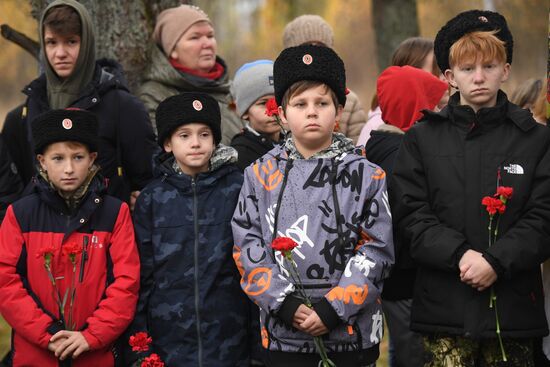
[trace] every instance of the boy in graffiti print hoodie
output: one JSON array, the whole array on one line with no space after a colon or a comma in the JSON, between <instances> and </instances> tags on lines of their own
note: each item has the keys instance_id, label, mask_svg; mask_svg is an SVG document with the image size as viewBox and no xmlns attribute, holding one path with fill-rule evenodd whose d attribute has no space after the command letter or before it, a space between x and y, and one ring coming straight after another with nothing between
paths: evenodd
<instances>
[{"instance_id":1,"label":"boy in graffiti print hoodie","mask_svg":"<svg viewBox=\"0 0 550 367\"><path fill-rule=\"evenodd\" d=\"M276 147L245 170L245 179L232 223L235 243L233 256L242 275L241 286L245 292L261 309L262 340L268 366L317 366L320 359L313 342L313 336L322 336L330 358L339 366L368 366L379 357L378 345L383 334L382 315L379 298L383 280L393 260L391 220L387 197L384 171L367 161L348 138L332 131L346 101L344 63L331 48L309 45L285 49L274 63L275 94L282 120L288 125L292 134L282 146ZM292 253L305 289L314 304L310 310L297 295L296 288L283 265L282 255L271 248L272 238L285 236L293 238L299 245Z\"/></svg>"},{"instance_id":2,"label":"boy in graffiti print hoodie","mask_svg":"<svg viewBox=\"0 0 550 367\"><path fill-rule=\"evenodd\" d=\"M159 104L156 113L159 144L166 150L156 158L156 178L140 193L135 210L135 227L141 263L141 287L135 319L127 334L145 331L152 337L152 352L158 353L168 367L190 366L209 367L248 367L247 319L249 303L239 286L239 275L232 257L233 240L230 223L242 183L242 174L235 164L238 155L234 149L221 144L221 117L218 102L206 93L189 92L167 98ZM128 363L137 356L127 349Z\"/></svg>"}]
</instances>

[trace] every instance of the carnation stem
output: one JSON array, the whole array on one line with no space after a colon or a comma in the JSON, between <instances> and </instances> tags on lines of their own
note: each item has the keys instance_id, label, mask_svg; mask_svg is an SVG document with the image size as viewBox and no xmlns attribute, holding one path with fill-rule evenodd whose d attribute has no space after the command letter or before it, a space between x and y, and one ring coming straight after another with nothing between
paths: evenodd
<instances>
[{"instance_id":1,"label":"carnation stem","mask_svg":"<svg viewBox=\"0 0 550 367\"><path fill-rule=\"evenodd\" d=\"M298 271L297 266L293 260L291 251L282 251L283 257L289 262L290 266L289 273L292 281L298 291L304 302L307 307L312 308L312 303L303 286L303 284ZM319 354L321 358L321 367L337 367L328 357L322 338L318 336L313 337L314 343Z\"/></svg>"},{"instance_id":2,"label":"carnation stem","mask_svg":"<svg viewBox=\"0 0 550 367\"><path fill-rule=\"evenodd\" d=\"M496 296L495 294L494 299L495 316L496 322L496 331L500 347L503 360L505 363L507 360L507 358L503 344L501 333L499 320L497 307Z\"/></svg>"}]
</instances>

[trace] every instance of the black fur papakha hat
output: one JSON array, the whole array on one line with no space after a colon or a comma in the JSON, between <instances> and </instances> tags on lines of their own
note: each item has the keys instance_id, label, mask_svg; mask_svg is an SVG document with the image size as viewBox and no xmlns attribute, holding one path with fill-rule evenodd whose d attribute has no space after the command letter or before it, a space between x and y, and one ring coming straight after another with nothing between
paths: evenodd
<instances>
[{"instance_id":1,"label":"black fur papakha hat","mask_svg":"<svg viewBox=\"0 0 550 367\"><path fill-rule=\"evenodd\" d=\"M39 115L32 121L31 125L35 154L42 154L47 146L55 142L73 141L81 143L87 146L90 152L97 152L98 138L98 120L94 113L81 109L71 108L69 109L63 109L51 110Z\"/></svg>"},{"instance_id":2,"label":"black fur papakha hat","mask_svg":"<svg viewBox=\"0 0 550 367\"><path fill-rule=\"evenodd\" d=\"M513 49L513 37L509 29L505 18L500 14L496 12L479 10L470 10L459 14L449 21L439 31L436 36L434 43L434 53L439 67L442 72L450 68L449 61L449 52L452 45L466 34L477 31L499 31L494 35L504 42L507 56L507 63L512 63Z\"/></svg>"},{"instance_id":3,"label":"black fur papakha hat","mask_svg":"<svg viewBox=\"0 0 550 367\"><path fill-rule=\"evenodd\" d=\"M211 128L216 146L221 142L221 115L218 103L214 98L207 94L196 92L187 92L178 95L172 96L162 101L158 106L156 112L156 120L158 132L158 143L162 148L165 142L179 126L191 123L203 123Z\"/></svg>"},{"instance_id":4,"label":"black fur papakha hat","mask_svg":"<svg viewBox=\"0 0 550 367\"><path fill-rule=\"evenodd\" d=\"M339 56L330 48L324 46L302 45L284 49L275 61L273 71L275 96L277 104L281 105L282 100L285 93L290 86L296 82L306 80L319 81L329 86L336 95L340 104L344 107L346 100L346 84L345 67L343 62Z\"/></svg>"}]
</instances>

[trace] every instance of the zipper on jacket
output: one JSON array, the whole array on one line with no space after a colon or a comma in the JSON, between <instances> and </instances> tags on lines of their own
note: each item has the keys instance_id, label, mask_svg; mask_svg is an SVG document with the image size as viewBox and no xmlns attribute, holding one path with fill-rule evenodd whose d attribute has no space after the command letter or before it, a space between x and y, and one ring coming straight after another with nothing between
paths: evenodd
<instances>
[{"instance_id":1,"label":"zipper on jacket","mask_svg":"<svg viewBox=\"0 0 550 367\"><path fill-rule=\"evenodd\" d=\"M193 193L193 209L194 231L194 275L195 305L196 325L197 331L198 353L198 363L199 367L202 367L202 344L200 324L200 319L199 304L200 306L199 287L198 281L199 275L199 261L198 257L199 245L198 212L198 204L195 178L192 178L191 184Z\"/></svg>"}]
</instances>

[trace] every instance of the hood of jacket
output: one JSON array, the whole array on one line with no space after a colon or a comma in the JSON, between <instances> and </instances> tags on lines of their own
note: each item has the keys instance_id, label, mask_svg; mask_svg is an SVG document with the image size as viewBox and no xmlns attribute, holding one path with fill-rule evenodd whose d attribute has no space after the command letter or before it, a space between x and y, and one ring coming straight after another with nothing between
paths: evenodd
<instances>
[{"instance_id":1,"label":"hood of jacket","mask_svg":"<svg viewBox=\"0 0 550 367\"><path fill-rule=\"evenodd\" d=\"M387 124L395 126L406 132L418 119L422 117L422 110L433 110L441 99L448 87L448 84L440 80L430 73L414 67L408 66L392 66L383 71L377 81L377 94L379 103L382 113L382 119Z\"/></svg>"},{"instance_id":2,"label":"hood of jacket","mask_svg":"<svg viewBox=\"0 0 550 367\"><path fill-rule=\"evenodd\" d=\"M94 94L101 96L113 89L120 89L129 91L122 67L119 63L114 60L105 58L96 60L93 78L86 86L82 88L78 96L72 103L75 103ZM33 98L41 106L43 111L51 109L48 99L47 92L48 82L45 74L41 74L38 78L34 80L21 91L30 98ZM87 109L89 107L83 106L81 108Z\"/></svg>"},{"instance_id":3,"label":"hood of jacket","mask_svg":"<svg viewBox=\"0 0 550 367\"><path fill-rule=\"evenodd\" d=\"M332 142L330 146L314 154L307 159L324 158L331 158L336 157L344 153L354 151L355 147L352 140L348 138L344 135L340 133L333 133L333 138ZM291 134L290 133L284 143L285 150L288 152L288 156L292 159L305 159L302 155L297 149Z\"/></svg>"},{"instance_id":4,"label":"hood of jacket","mask_svg":"<svg viewBox=\"0 0 550 367\"><path fill-rule=\"evenodd\" d=\"M45 75L48 82L47 89L47 93L49 104L52 109L59 109L68 107L77 99L82 89L89 84L94 75L95 62L96 58L95 51L95 41L93 24L89 13L83 5L74 0L56 0L47 7L44 11L41 18L39 28L42 58L45 60ZM61 80L48 60L44 43L44 22L45 16L50 9L61 5L65 5L71 7L77 12L81 22L80 48L78 56L72 72L67 78Z\"/></svg>"}]
</instances>

